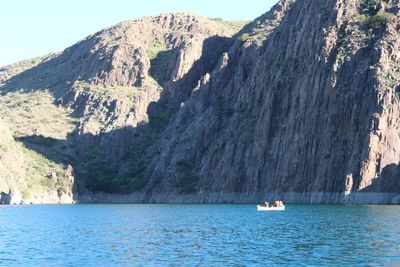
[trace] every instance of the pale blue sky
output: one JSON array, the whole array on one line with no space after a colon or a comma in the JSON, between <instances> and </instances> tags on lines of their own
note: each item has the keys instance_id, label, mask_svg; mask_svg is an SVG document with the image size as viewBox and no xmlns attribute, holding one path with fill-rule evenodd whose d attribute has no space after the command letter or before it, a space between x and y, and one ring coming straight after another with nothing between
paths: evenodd
<instances>
[{"instance_id":1,"label":"pale blue sky","mask_svg":"<svg viewBox=\"0 0 400 267\"><path fill-rule=\"evenodd\" d=\"M131 19L168 12L180 12L184 11L196 13L208 17L218 17L228 20L251 20L268 11L278 0L0 0L0 66L62 50L90 34L124 20Z\"/></svg>"}]
</instances>

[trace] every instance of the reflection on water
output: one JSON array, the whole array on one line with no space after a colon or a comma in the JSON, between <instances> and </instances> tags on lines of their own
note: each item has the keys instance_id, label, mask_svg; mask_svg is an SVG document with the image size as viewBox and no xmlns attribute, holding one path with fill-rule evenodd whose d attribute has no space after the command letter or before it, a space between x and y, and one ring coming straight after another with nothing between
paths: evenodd
<instances>
[{"instance_id":1,"label":"reflection on water","mask_svg":"<svg viewBox=\"0 0 400 267\"><path fill-rule=\"evenodd\" d=\"M265 266L277 265L338 266L395 265L400 263L400 206L362 206L288 205L285 212L256 212L256 205L141 205L65 205L43 206L0 206L0 266L83 266L176 265L256 265Z\"/></svg>"}]
</instances>

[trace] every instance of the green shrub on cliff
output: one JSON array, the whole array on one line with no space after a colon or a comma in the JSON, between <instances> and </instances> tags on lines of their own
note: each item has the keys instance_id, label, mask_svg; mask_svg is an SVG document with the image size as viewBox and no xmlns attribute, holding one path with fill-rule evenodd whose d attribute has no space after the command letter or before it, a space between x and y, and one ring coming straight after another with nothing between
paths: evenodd
<instances>
[{"instance_id":1,"label":"green shrub on cliff","mask_svg":"<svg viewBox=\"0 0 400 267\"><path fill-rule=\"evenodd\" d=\"M165 51L166 50L165 45L161 42L154 42L150 44L146 51L146 53L149 59L151 60L157 57L157 56L161 51Z\"/></svg>"},{"instance_id":2,"label":"green shrub on cliff","mask_svg":"<svg viewBox=\"0 0 400 267\"><path fill-rule=\"evenodd\" d=\"M173 60L175 54L175 50L165 50L158 52L155 57L150 60L150 66L149 73L152 78L156 80L159 84L163 84L164 83L170 79L171 71L169 67L170 62Z\"/></svg>"},{"instance_id":3,"label":"green shrub on cliff","mask_svg":"<svg viewBox=\"0 0 400 267\"><path fill-rule=\"evenodd\" d=\"M246 24L250 23L251 22L246 20L232 21L228 21L224 20L221 18L213 18L209 20L214 24L216 28L220 28L227 32L228 35L232 35L232 36L239 32Z\"/></svg>"},{"instance_id":4,"label":"green shrub on cliff","mask_svg":"<svg viewBox=\"0 0 400 267\"><path fill-rule=\"evenodd\" d=\"M367 27L370 33L374 33L378 31L384 27L390 20L394 18L394 15L388 12L382 11L379 12L373 16L365 17L364 21L363 19L363 24Z\"/></svg>"},{"instance_id":5,"label":"green shrub on cliff","mask_svg":"<svg viewBox=\"0 0 400 267\"><path fill-rule=\"evenodd\" d=\"M359 11L359 15L358 17L360 22L367 28L370 35L374 35L380 32L382 29L388 22L394 18L394 15L382 9L382 7L380 4L383 0L365 0L360 4Z\"/></svg>"},{"instance_id":6,"label":"green shrub on cliff","mask_svg":"<svg viewBox=\"0 0 400 267\"><path fill-rule=\"evenodd\" d=\"M196 185L199 179L199 177L195 174L197 162L192 162L184 160L181 160L177 162L177 169L179 174L179 178L176 184L176 185L180 190L181 193L185 193L187 194L196 192Z\"/></svg>"},{"instance_id":7,"label":"green shrub on cliff","mask_svg":"<svg viewBox=\"0 0 400 267\"><path fill-rule=\"evenodd\" d=\"M375 16L378 11L378 7L382 0L364 0L360 5L359 12L360 14L368 16Z\"/></svg>"},{"instance_id":8,"label":"green shrub on cliff","mask_svg":"<svg viewBox=\"0 0 400 267\"><path fill-rule=\"evenodd\" d=\"M195 185L197 183L198 179L193 173L189 172L182 174L179 181L177 185L180 188L181 192L181 193L185 193L187 194L194 193L196 192Z\"/></svg>"},{"instance_id":9,"label":"green shrub on cliff","mask_svg":"<svg viewBox=\"0 0 400 267\"><path fill-rule=\"evenodd\" d=\"M239 37L239 39L242 43L243 42L247 41L250 37L251 36L247 33L245 33L243 34Z\"/></svg>"},{"instance_id":10,"label":"green shrub on cliff","mask_svg":"<svg viewBox=\"0 0 400 267\"><path fill-rule=\"evenodd\" d=\"M130 183L128 187L129 187L130 192L137 191L145 188L148 182L143 176L138 176Z\"/></svg>"}]
</instances>

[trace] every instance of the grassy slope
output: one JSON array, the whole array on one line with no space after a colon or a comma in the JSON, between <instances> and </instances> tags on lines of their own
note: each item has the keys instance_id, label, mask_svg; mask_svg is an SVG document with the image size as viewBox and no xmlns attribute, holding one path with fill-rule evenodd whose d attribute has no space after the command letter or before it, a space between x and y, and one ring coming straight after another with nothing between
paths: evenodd
<instances>
[{"instance_id":1,"label":"grassy slope","mask_svg":"<svg viewBox=\"0 0 400 267\"><path fill-rule=\"evenodd\" d=\"M48 91L38 91L29 93L17 92L13 92L0 96L0 181L0 191L7 191L10 189L21 191L24 198L28 200L37 195L44 195L44 192L51 192L57 190L68 192L70 189L66 182L65 166L59 163L53 162L41 154L30 149L17 139L26 136L43 136L61 140L65 140L67 136L75 127L76 119L71 116L71 111L55 105L53 96ZM23 71L25 64L21 66L12 66L13 74ZM35 144L50 149L54 144L50 141ZM56 173L58 177L57 182L49 179L51 173Z\"/></svg>"}]
</instances>

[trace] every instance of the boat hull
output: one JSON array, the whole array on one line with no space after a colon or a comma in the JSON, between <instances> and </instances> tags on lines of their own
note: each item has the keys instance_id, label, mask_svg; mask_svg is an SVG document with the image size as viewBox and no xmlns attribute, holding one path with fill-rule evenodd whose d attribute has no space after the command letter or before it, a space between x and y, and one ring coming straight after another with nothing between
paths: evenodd
<instances>
[{"instance_id":1,"label":"boat hull","mask_svg":"<svg viewBox=\"0 0 400 267\"><path fill-rule=\"evenodd\" d=\"M285 206L273 207L265 207L258 205L257 206L257 210L260 211L283 211L285 210Z\"/></svg>"}]
</instances>

